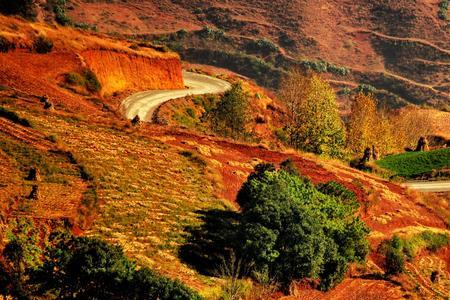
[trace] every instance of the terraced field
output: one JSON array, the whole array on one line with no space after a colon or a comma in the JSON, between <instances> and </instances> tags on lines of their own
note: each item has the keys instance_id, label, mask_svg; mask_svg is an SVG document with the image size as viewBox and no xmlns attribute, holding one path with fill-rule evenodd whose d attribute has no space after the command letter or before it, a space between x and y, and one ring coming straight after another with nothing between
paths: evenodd
<instances>
[{"instance_id":1,"label":"terraced field","mask_svg":"<svg viewBox=\"0 0 450 300\"><path fill-rule=\"evenodd\" d=\"M204 179L210 171L180 155L178 150L156 141L128 136L125 132L81 123L74 125L56 117L45 117L36 115L31 118L39 126L39 130L48 134L56 134L67 147L75 149L77 157L86 169L95 179L98 195L102 202L101 213L87 234L101 237L122 246L128 255L134 258L142 265L150 266L162 273L189 283L195 287L203 287L205 283L200 276L196 277L193 271L181 263L177 255L178 246L184 242L183 227L199 223L195 210L224 207L224 203L214 196L214 184Z\"/></svg>"},{"instance_id":2,"label":"terraced field","mask_svg":"<svg viewBox=\"0 0 450 300\"><path fill-rule=\"evenodd\" d=\"M415 264L409 263L406 264L406 269L407 281L413 288L416 293L426 299L450 299L450 274L447 270L447 263L442 259L434 255L429 255L431 256L421 257ZM437 278L434 283L431 280L431 276L432 272L437 272Z\"/></svg>"}]
</instances>

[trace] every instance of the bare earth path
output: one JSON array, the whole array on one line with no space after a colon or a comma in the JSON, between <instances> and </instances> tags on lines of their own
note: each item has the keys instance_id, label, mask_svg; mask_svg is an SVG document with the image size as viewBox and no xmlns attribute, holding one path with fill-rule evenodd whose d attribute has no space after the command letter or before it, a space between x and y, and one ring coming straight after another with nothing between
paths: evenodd
<instances>
[{"instance_id":1,"label":"bare earth path","mask_svg":"<svg viewBox=\"0 0 450 300\"><path fill-rule=\"evenodd\" d=\"M151 122L153 114L156 108L165 102L170 100L184 97L190 95L213 94L223 93L231 88L231 86L228 82L212 77L204 75L183 71L183 74L185 85L189 88L180 90L156 90L140 92L130 96L122 102L122 108L126 118L131 119L138 115L139 115L140 119L147 122Z\"/></svg>"},{"instance_id":2,"label":"bare earth path","mask_svg":"<svg viewBox=\"0 0 450 300\"><path fill-rule=\"evenodd\" d=\"M450 181L438 181L432 182L434 181L427 182L423 181L425 182L411 182L405 183L405 186L411 189L420 191L425 192L441 192L450 191Z\"/></svg>"}]
</instances>

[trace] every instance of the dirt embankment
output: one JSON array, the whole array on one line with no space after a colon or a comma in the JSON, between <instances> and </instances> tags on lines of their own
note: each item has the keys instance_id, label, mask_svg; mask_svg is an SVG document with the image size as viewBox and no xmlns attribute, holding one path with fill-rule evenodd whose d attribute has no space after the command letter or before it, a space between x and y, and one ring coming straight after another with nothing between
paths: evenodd
<instances>
[{"instance_id":1,"label":"dirt embankment","mask_svg":"<svg viewBox=\"0 0 450 300\"><path fill-rule=\"evenodd\" d=\"M81 72L86 67L92 70L98 78L102 86L101 94L111 94L115 92L124 90L137 91L153 89L180 89L184 87L180 57L175 53L167 52L147 47L130 48L131 43L123 40L112 39L102 34L92 33L67 27L52 26L41 23L30 23L18 18L0 16L0 40L7 46L4 51L0 52L0 84L5 85L36 94L47 94L61 102L81 103L74 99L64 101L65 98L80 98L80 94L68 89L64 80L65 73ZM43 54L38 54L36 48L36 41L42 38L53 46Z\"/></svg>"},{"instance_id":2,"label":"dirt embankment","mask_svg":"<svg viewBox=\"0 0 450 300\"><path fill-rule=\"evenodd\" d=\"M128 89L135 90L164 89L180 89L184 88L180 58L174 57L165 58L159 57L154 58L132 54L101 50L87 50L80 53L87 65L97 76L102 85L102 93L107 94Z\"/></svg>"}]
</instances>

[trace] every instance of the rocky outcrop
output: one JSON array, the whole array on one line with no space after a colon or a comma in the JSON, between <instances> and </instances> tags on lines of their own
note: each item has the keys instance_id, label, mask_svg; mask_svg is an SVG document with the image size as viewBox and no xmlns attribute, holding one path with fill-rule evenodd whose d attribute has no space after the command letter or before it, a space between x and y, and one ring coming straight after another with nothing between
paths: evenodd
<instances>
[{"instance_id":1,"label":"rocky outcrop","mask_svg":"<svg viewBox=\"0 0 450 300\"><path fill-rule=\"evenodd\" d=\"M167 89L182 89L184 86L182 75L181 61L178 57L172 54L166 57L163 55L153 57L130 53L123 53L115 51L105 50L85 50L81 54L87 67L93 71L102 85L102 94L110 94L115 92L129 89L134 90Z\"/></svg>"}]
</instances>

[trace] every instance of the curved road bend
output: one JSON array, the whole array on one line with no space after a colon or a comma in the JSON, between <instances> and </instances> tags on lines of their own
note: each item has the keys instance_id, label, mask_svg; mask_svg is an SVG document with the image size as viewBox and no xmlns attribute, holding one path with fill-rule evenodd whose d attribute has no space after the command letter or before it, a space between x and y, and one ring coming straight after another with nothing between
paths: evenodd
<instances>
[{"instance_id":1,"label":"curved road bend","mask_svg":"<svg viewBox=\"0 0 450 300\"><path fill-rule=\"evenodd\" d=\"M184 97L190 95L212 94L216 94L225 92L231 88L230 83L216 78L204 75L183 71L183 76L185 85L190 88L179 90L155 90L140 92L130 96L122 102L122 108L127 119L132 119L138 114L142 121L151 122L154 111L162 104L170 100Z\"/></svg>"},{"instance_id":2,"label":"curved road bend","mask_svg":"<svg viewBox=\"0 0 450 300\"><path fill-rule=\"evenodd\" d=\"M411 189L423 192L443 192L450 191L450 181L418 181L414 182L408 182L403 185Z\"/></svg>"}]
</instances>

